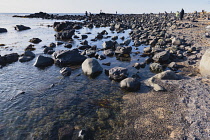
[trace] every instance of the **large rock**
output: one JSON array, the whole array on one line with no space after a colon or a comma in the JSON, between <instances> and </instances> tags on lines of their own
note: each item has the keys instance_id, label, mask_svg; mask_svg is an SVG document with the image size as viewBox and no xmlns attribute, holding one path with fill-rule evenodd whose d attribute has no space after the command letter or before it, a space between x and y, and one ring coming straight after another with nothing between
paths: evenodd
<instances>
[{"instance_id":1,"label":"large rock","mask_svg":"<svg viewBox=\"0 0 210 140\"><path fill-rule=\"evenodd\" d=\"M7 29L3 28L0 28L0 33L4 33L7 32Z\"/></svg>"},{"instance_id":2,"label":"large rock","mask_svg":"<svg viewBox=\"0 0 210 140\"><path fill-rule=\"evenodd\" d=\"M210 49L206 50L206 51L202 57L200 63L199 70L200 68L200 73L204 76L210 76Z\"/></svg>"},{"instance_id":3,"label":"large rock","mask_svg":"<svg viewBox=\"0 0 210 140\"><path fill-rule=\"evenodd\" d=\"M125 89L129 91L136 91L140 89L140 85L141 85L138 79L134 78L127 78L123 80L120 82L120 87Z\"/></svg>"},{"instance_id":4,"label":"large rock","mask_svg":"<svg viewBox=\"0 0 210 140\"><path fill-rule=\"evenodd\" d=\"M85 74L91 76L95 76L99 74L103 71L103 69L96 59L88 58L82 63L82 69L84 73Z\"/></svg>"},{"instance_id":5,"label":"large rock","mask_svg":"<svg viewBox=\"0 0 210 140\"><path fill-rule=\"evenodd\" d=\"M115 53L120 54L130 54L132 49L132 47L130 46L124 47L118 46L115 51Z\"/></svg>"},{"instance_id":6,"label":"large rock","mask_svg":"<svg viewBox=\"0 0 210 140\"><path fill-rule=\"evenodd\" d=\"M55 38L58 39L64 40L71 39L72 39L73 34L74 36L75 30L65 30L67 31L60 32L55 35Z\"/></svg>"},{"instance_id":7,"label":"large rock","mask_svg":"<svg viewBox=\"0 0 210 140\"><path fill-rule=\"evenodd\" d=\"M52 58L39 55L36 60L34 64L34 66L39 67L46 67L51 65L55 62L54 61Z\"/></svg>"},{"instance_id":8,"label":"large rock","mask_svg":"<svg viewBox=\"0 0 210 140\"><path fill-rule=\"evenodd\" d=\"M35 58L35 54L33 52L29 51L25 51L24 53L19 59L20 62L26 62L31 60Z\"/></svg>"},{"instance_id":9,"label":"large rock","mask_svg":"<svg viewBox=\"0 0 210 140\"><path fill-rule=\"evenodd\" d=\"M162 51L162 52L155 54L152 59L157 62L164 62L169 60L170 54L168 51Z\"/></svg>"},{"instance_id":10,"label":"large rock","mask_svg":"<svg viewBox=\"0 0 210 140\"><path fill-rule=\"evenodd\" d=\"M15 30L20 31L31 29L32 28L22 25L17 25L13 28L15 28Z\"/></svg>"},{"instance_id":11,"label":"large rock","mask_svg":"<svg viewBox=\"0 0 210 140\"><path fill-rule=\"evenodd\" d=\"M70 65L79 65L83 63L86 58L85 56L81 55L77 49L73 50L61 50L54 53L53 52L53 56L56 62L56 64L63 66Z\"/></svg>"},{"instance_id":12,"label":"large rock","mask_svg":"<svg viewBox=\"0 0 210 140\"><path fill-rule=\"evenodd\" d=\"M126 78L127 78L128 74L128 69L121 67L115 67L109 70L109 78L117 81L120 81Z\"/></svg>"},{"instance_id":13,"label":"large rock","mask_svg":"<svg viewBox=\"0 0 210 140\"><path fill-rule=\"evenodd\" d=\"M12 63L18 61L18 59L19 55L16 53L11 53L13 54L9 54L2 56L0 56L0 65L4 66L5 65L9 63Z\"/></svg>"},{"instance_id":14,"label":"large rock","mask_svg":"<svg viewBox=\"0 0 210 140\"><path fill-rule=\"evenodd\" d=\"M115 46L114 45L113 41L105 41L102 45L104 49L111 49Z\"/></svg>"}]
</instances>

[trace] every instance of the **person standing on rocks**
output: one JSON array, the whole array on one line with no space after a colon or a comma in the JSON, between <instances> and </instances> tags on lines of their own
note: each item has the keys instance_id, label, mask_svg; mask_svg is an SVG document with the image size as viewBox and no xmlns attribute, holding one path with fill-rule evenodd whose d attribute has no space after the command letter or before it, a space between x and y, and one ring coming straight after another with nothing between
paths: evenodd
<instances>
[{"instance_id":1,"label":"person standing on rocks","mask_svg":"<svg viewBox=\"0 0 210 140\"><path fill-rule=\"evenodd\" d=\"M179 11L177 11L176 14L176 20L180 19L179 18Z\"/></svg>"},{"instance_id":2,"label":"person standing on rocks","mask_svg":"<svg viewBox=\"0 0 210 140\"><path fill-rule=\"evenodd\" d=\"M184 9L182 9L180 13L180 20L182 20L184 16Z\"/></svg>"}]
</instances>

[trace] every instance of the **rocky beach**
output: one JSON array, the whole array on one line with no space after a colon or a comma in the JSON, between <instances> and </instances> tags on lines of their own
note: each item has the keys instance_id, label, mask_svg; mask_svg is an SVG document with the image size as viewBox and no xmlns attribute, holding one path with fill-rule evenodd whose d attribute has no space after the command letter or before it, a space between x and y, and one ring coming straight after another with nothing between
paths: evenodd
<instances>
[{"instance_id":1,"label":"rocky beach","mask_svg":"<svg viewBox=\"0 0 210 140\"><path fill-rule=\"evenodd\" d=\"M134 140L157 140L161 139L172 140L210 140L209 88L210 80L209 52L210 42L210 23L207 13L185 13L183 21L176 18L175 13L143 14L108 14L104 13L83 15L67 15L49 14L41 12L28 15L14 15L13 18L20 19L36 20L40 19L53 22L53 24L41 25L42 30L48 30L50 34L45 38L37 34L32 39L25 34L23 38L28 40L28 46L15 47L0 42L1 49L0 64L2 70L1 75L7 77L1 81L9 80L3 87L14 88L16 94L8 98L10 90L1 90L2 97L0 119L0 139L32 139L65 140L70 139L75 140L79 139L90 140L108 140L115 139L124 140L129 139ZM26 25L14 25L14 30L21 34L35 29ZM0 26L0 40L4 38L10 31ZM15 82L14 86L9 84L10 75L20 75ZM8 72L12 69L12 74Z\"/></svg>"}]
</instances>

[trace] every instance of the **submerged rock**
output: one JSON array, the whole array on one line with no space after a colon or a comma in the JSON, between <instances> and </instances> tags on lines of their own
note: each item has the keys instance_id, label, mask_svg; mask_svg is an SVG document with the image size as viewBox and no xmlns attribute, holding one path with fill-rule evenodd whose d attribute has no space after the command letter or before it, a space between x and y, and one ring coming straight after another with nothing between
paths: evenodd
<instances>
[{"instance_id":1,"label":"submerged rock","mask_svg":"<svg viewBox=\"0 0 210 140\"><path fill-rule=\"evenodd\" d=\"M88 58L82 63L82 69L84 73L85 74L91 76L96 76L102 72L103 70L103 69L96 59Z\"/></svg>"},{"instance_id":2,"label":"submerged rock","mask_svg":"<svg viewBox=\"0 0 210 140\"><path fill-rule=\"evenodd\" d=\"M70 76L71 74L71 70L72 72L71 68L67 67L63 67L60 71L60 73L64 76Z\"/></svg>"}]
</instances>

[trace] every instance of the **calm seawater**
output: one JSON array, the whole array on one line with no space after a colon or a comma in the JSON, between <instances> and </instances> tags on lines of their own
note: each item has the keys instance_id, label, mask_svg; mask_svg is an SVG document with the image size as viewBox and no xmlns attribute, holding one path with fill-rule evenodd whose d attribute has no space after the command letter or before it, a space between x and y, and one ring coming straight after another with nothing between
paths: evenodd
<instances>
[{"instance_id":1,"label":"calm seawater","mask_svg":"<svg viewBox=\"0 0 210 140\"><path fill-rule=\"evenodd\" d=\"M117 103L119 107L122 102L121 98L126 93L119 88L119 83L113 82L103 73L93 80L83 74L80 67L74 68L70 77L63 77L59 72L60 68L54 65L43 69L39 69L33 66L35 59L24 63L16 62L8 65L0 69L0 139L18 140L21 139L50 139L51 132L55 130L56 136L59 128L55 127L55 124L59 124L59 127L63 127L67 124L73 126L79 126L79 128L84 128L93 125L97 125L97 111L102 107L91 103L99 101L108 101L110 106ZM6 28L9 32L0 34L0 44L4 44L7 46L0 47L0 55L10 54L14 52L19 54L23 53L25 48L30 44L29 40L32 38L39 38L43 41L38 44L35 44L35 49L36 58L39 54L43 55L43 50L42 46L46 45L47 46L52 42L56 43L54 36L55 32L52 27L48 27L47 25L52 25L56 20L31 19L23 18L14 18L11 16L19 14L0 14L0 28ZM138 72L140 76L144 79L152 76L153 74L148 71L148 66L144 69L137 70L131 66L136 62L143 62L146 58L142 58L138 55L131 54L131 61L122 61L118 60L114 57L108 57L104 60L98 60L101 64L104 62L111 62L111 66L101 66L105 69L109 69L118 66L129 68L129 76ZM97 33L103 30L107 30L110 36L118 35L120 37L125 35L125 38L129 38L128 34L130 30L125 31L125 33L116 34L116 32L112 33L107 27L89 29L84 27L83 29L77 31L76 34L79 36L88 32L91 32L87 39L90 45L97 45L98 48L101 48L103 42L111 39L105 39L95 42L91 42L90 39L93 39ZM21 24L32 28L29 30L19 32L14 30L14 26ZM77 47L82 40L75 40L73 44L73 48ZM60 45L55 48L55 50L63 50L67 49ZM116 114L121 114L119 109L116 113L114 110L115 120L117 120ZM138 51L142 52L144 46L140 46ZM119 43L123 42L120 38L116 41ZM24 90L25 94L18 94ZM114 128L103 128L108 130ZM51 57L49 54L45 56ZM73 133L76 135L77 131ZM134 53L137 50L133 50Z\"/></svg>"}]
</instances>

